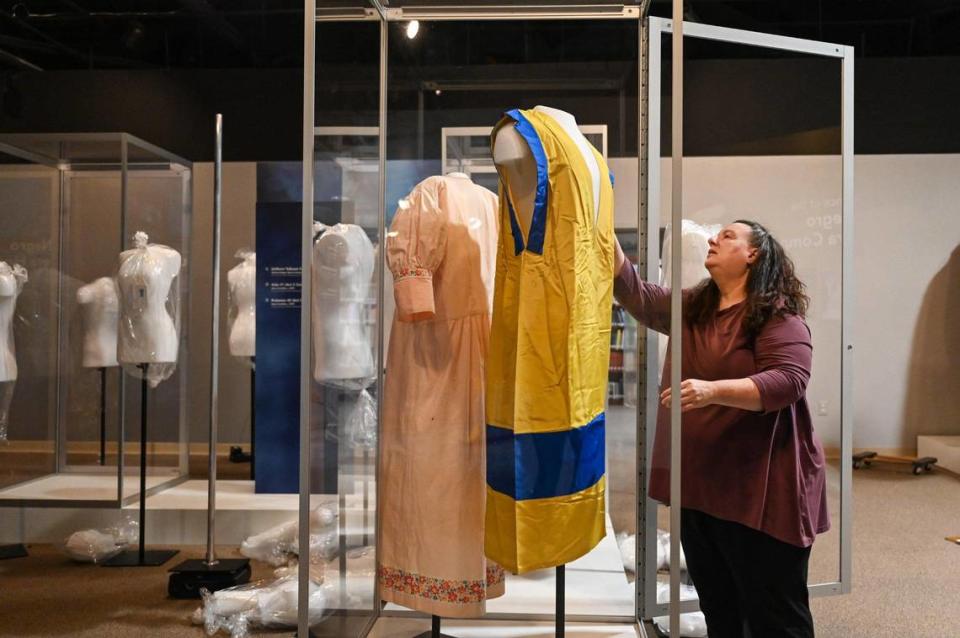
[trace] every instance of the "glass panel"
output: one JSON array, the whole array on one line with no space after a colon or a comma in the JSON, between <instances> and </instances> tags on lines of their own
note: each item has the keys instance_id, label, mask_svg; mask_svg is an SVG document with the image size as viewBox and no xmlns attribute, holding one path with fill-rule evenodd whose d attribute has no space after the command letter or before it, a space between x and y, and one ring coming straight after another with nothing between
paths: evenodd
<instances>
[{"instance_id":1,"label":"glass panel","mask_svg":"<svg viewBox=\"0 0 960 638\"><path fill-rule=\"evenodd\" d=\"M56 378L58 316L59 232L59 172L49 167L24 161L5 153L0 160L0 246L0 440L0 489L54 473L56 469Z\"/></svg>"},{"instance_id":2,"label":"glass panel","mask_svg":"<svg viewBox=\"0 0 960 638\"><path fill-rule=\"evenodd\" d=\"M839 581L841 305L842 252L840 126L840 60L686 37L684 72L684 158L680 274L671 268L670 125L671 38L664 34L661 52L663 76L661 187L662 284L687 290L684 300L683 372L690 402L696 389L717 390L716 381L756 379L742 390L760 389L749 405L690 407L683 415L683 488L685 560L705 571L732 542L726 534L737 533L751 539L755 562L763 546L794 547L794 562L802 561L802 548L816 539L809 561L809 585ZM804 321L779 318L759 320L759 333L749 330L763 271L763 263L779 274L763 286L790 308L804 311L803 293L810 299ZM669 445L663 445L662 461L654 460L652 472L662 471L664 487L653 490L668 493ZM721 592L736 587L735 580L711 581L703 575L701 585ZM780 416L751 414L755 400ZM659 507L661 525L669 519L668 507ZM822 511L829 510L832 528L823 534L826 523ZM723 389L722 401L744 401L729 394ZM754 245L751 241L768 235L773 239ZM682 582L691 582L688 571L681 571ZM781 250L784 259L766 261ZM661 430L666 444L670 429ZM734 579L747 571L734 569ZM746 219L760 225L734 223ZM763 560L772 564L773 552Z\"/></svg>"},{"instance_id":3,"label":"glass panel","mask_svg":"<svg viewBox=\"0 0 960 638\"><path fill-rule=\"evenodd\" d=\"M150 162L130 164L127 174L125 217L123 222L125 251L136 250L138 233L146 233L149 249L170 263L169 289L163 302L165 311L176 330L178 344L170 344L176 354L175 363L168 363L169 357L160 351L165 345L158 340L152 348L157 354L146 357L157 362L142 367L147 379L147 410L148 472L147 489L186 472L187 331L185 327L187 319L189 286L189 219L182 216L190 195L186 189L189 172L159 163L159 158L152 158ZM142 373L124 361L120 361L128 377L125 383L125 434L127 439L124 488L124 497L137 495L140 483L133 478L139 474L138 446L141 430ZM123 295L123 264L119 279ZM124 337L121 316L121 343ZM163 279L160 285L167 285L167 279Z\"/></svg>"},{"instance_id":4,"label":"glass panel","mask_svg":"<svg viewBox=\"0 0 960 638\"><path fill-rule=\"evenodd\" d=\"M120 371L117 365L115 327L102 334L97 329L104 321L117 322L115 277L123 240L122 235L121 171L115 168L111 170L88 170L70 171L65 174L65 206L68 220L65 225L64 268L64 320L72 347L65 348L61 360L64 422L71 424L65 430L67 466L111 466L116 469L120 426ZM91 236L102 238L103 246L113 245L111 250L87 251Z\"/></svg>"},{"instance_id":5,"label":"glass panel","mask_svg":"<svg viewBox=\"0 0 960 638\"><path fill-rule=\"evenodd\" d=\"M499 570L489 561L484 569L484 500L490 508L484 477L485 440L485 350L497 260L498 235L487 228L501 216L491 194L499 191L499 178L491 156L490 133L507 110L544 105L573 115L581 135L603 154L615 179L614 225L625 244L637 246L637 23L629 21L552 22L548 21L421 22L412 38L406 24L390 24L386 214L388 242L393 242L384 300L388 348L381 444L383 597L389 600L386 610L412 609L446 616L456 606L442 607L403 586L402 575L410 575L445 591L466 580L476 585L470 614L488 613L553 614L555 570L546 568L506 577L505 594L499 597ZM606 515L602 541L566 566L566 610L569 615L634 617L633 559L636 534L636 403L625 405L625 370L630 339L623 313L611 303L610 362L605 361L606 419ZM509 236L509 226L500 219L499 237Z\"/></svg>"},{"instance_id":6,"label":"glass panel","mask_svg":"<svg viewBox=\"0 0 960 638\"><path fill-rule=\"evenodd\" d=\"M317 27L317 71L314 154L314 234L312 276L313 329L309 341L313 356L311 407L310 464L311 506L311 579L325 597L311 599L310 632L316 636L359 636L375 617L378 606L375 601L377 485L376 481L378 380L378 257L380 249L378 77L380 22L319 23Z\"/></svg>"}]
</instances>

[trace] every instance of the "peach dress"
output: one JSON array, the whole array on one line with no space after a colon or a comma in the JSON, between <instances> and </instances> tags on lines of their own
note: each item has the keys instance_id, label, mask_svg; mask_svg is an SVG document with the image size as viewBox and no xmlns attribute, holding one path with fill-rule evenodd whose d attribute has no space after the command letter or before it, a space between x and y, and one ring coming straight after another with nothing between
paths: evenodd
<instances>
[{"instance_id":1,"label":"peach dress","mask_svg":"<svg viewBox=\"0 0 960 638\"><path fill-rule=\"evenodd\" d=\"M448 617L474 617L484 614L486 600L503 594L504 570L484 558L485 478L485 361L489 335L498 231L497 196L464 176L446 176L424 179L400 204L387 236L387 263L393 275L396 311L389 341L380 446L379 504L381 519L378 577L382 599L423 612Z\"/></svg>"}]
</instances>

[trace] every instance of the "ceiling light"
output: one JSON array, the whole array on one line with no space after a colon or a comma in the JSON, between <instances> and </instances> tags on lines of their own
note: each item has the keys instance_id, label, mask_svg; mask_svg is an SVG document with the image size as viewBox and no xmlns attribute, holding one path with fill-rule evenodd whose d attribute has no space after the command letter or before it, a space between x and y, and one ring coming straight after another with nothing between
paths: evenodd
<instances>
[{"instance_id":1,"label":"ceiling light","mask_svg":"<svg viewBox=\"0 0 960 638\"><path fill-rule=\"evenodd\" d=\"M406 34L409 39L414 39L418 34L420 25L418 20L413 20L408 22L406 28Z\"/></svg>"}]
</instances>

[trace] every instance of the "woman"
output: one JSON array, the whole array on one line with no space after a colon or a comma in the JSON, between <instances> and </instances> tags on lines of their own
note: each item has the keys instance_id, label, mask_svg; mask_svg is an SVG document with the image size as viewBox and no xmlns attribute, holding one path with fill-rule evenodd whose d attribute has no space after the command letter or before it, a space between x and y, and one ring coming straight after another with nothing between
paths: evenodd
<instances>
[{"instance_id":1,"label":"woman","mask_svg":"<svg viewBox=\"0 0 960 638\"><path fill-rule=\"evenodd\" d=\"M683 414L682 445L681 539L690 575L698 591L710 638L749 637L757 638L814 637L814 629L808 601L807 574L810 552L815 536L829 529L823 449L813 429L805 395L811 367L812 349L810 332L803 318L809 301L783 248L760 223L740 220L725 227L710 241L705 265L711 277L684 293L681 402ZM615 296L633 316L653 330L668 333L670 326L670 289L642 281L617 244ZM670 359L666 358L650 482L650 497L669 505Z\"/></svg>"}]
</instances>

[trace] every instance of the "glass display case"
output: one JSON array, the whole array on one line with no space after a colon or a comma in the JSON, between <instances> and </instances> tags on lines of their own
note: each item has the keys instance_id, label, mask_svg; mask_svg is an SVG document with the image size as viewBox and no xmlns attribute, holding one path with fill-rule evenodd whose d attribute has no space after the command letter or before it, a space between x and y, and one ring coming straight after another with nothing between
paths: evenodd
<instances>
[{"instance_id":1,"label":"glass display case","mask_svg":"<svg viewBox=\"0 0 960 638\"><path fill-rule=\"evenodd\" d=\"M342 516L337 537L346 557L326 568L349 592L350 552L362 551L375 567L353 583L365 593L326 609L323 618L301 611L301 629L363 636L378 616L454 616L453 607L431 604L430 596L476 605L468 615L507 620L551 620L556 612L556 572L552 568L501 575L493 565L484 580L469 570L484 562L482 523L471 518L488 496L472 495L469 472L484 458L488 478L491 470L484 431L473 431L470 416L451 417L450 405L471 406L475 398L469 364L464 364L458 389L445 385L466 329L447 334L429 325L432 320L458 326L482 284L492 286L498 247L484 243L491 198L502 192L490 133L508 110L552 107L575 117L568 134L593 144L609 168L614 198L614 229L627 258L648 281L670 283L670 273L662 273L661 250L669 237L669 151L660 141L669 129L669 21L640 16L640 6L527 3L509 10L476 2L452 6L403 1L391 4L344 2L316 9L317 29L308 28L305 80L308 109L304 124L305 198L303 255L313 254L316 237L309 224L357 224L377 252L366 303L376 377L362 387L376 407L376 450L367 456L343 447L342 387L333 391L314 377L318 317L313 314L313 354L301 352L311 394L309 417L301 417L302 463L301 521L320 498L338 497L342 509L363 502L357 516L377 518L375 538ZM793 54L815 56L839 78L843 62L843 111L835 96L798 96L794 105L821 114L822 130L778 132L763 128L726 130L705 117L691 134L710 157L688 159L692 205L680 216L708 233L728 216L760 216L784 238L816 300L808 321L816 324L816 370L810 389L826 444L847 459L850 445L849 292L851 234L849 49L833 45L695 25L690 30L699 39L765 49L776 64ZM605 400L605 504L602 540L565 568L565 611L567 620L629 622L698 608L691 596L669 600L670 511L648 495L666 342L613 302ZM827 471L829 507L836 513L834 531L819 545L811 565L811 591L818 596L849 590L849 468L837 459ZM724 66L703 64L695 76L698 103L706 104ZM427 530L426 523L444 535L480 539L451 562L440 559L451 545ZM758 176L782 169L799 171L802 178L774 193ZM782 148L769 154L797 156L812 143L833 144L816 159L767 157L757 140ZM764 94L742 90L737 105L715 111L742 118ZM499 220L498 236L525 239L505 213ZM768 70L773 93L786 91L791 75ZM824 246L805 245L797 224L823 236ZM764 211L746 205L753 190L768 195ZM301 574L301 595L321 580ZM462 601L452 580L465 583L472 595ZM742 76L727 87L728 98L746 84ZM685 260L705 258L676 244ZM392 399L392 388L403 388L403 402ZM457 294L446 299L444 286L457 286Z\"/></svg>"},{"instance_id":2,"label":"glass display case","mask_svg":"<svg viewBox=\"0 0 960 638\"><path fill-rule=\"evenodd\" d=\"M0 137L0 269L9 268L17 280L16 295L3 298L7 360L16 366L12 376L8 365L3 381L5 433L0 449L0 505L115 507L133 502L139 495L140 444L147 444L147 494L183 481L187 474L187 418L188 370L184 360L188 342L192 163L126 133L85 134L9 134ZM147 414L147 440L141 441L141 416ZM166 261L161 269L152 267L160 251ZM144 385L148 404L141 410Z\"/></svg>"}]
</instances>

